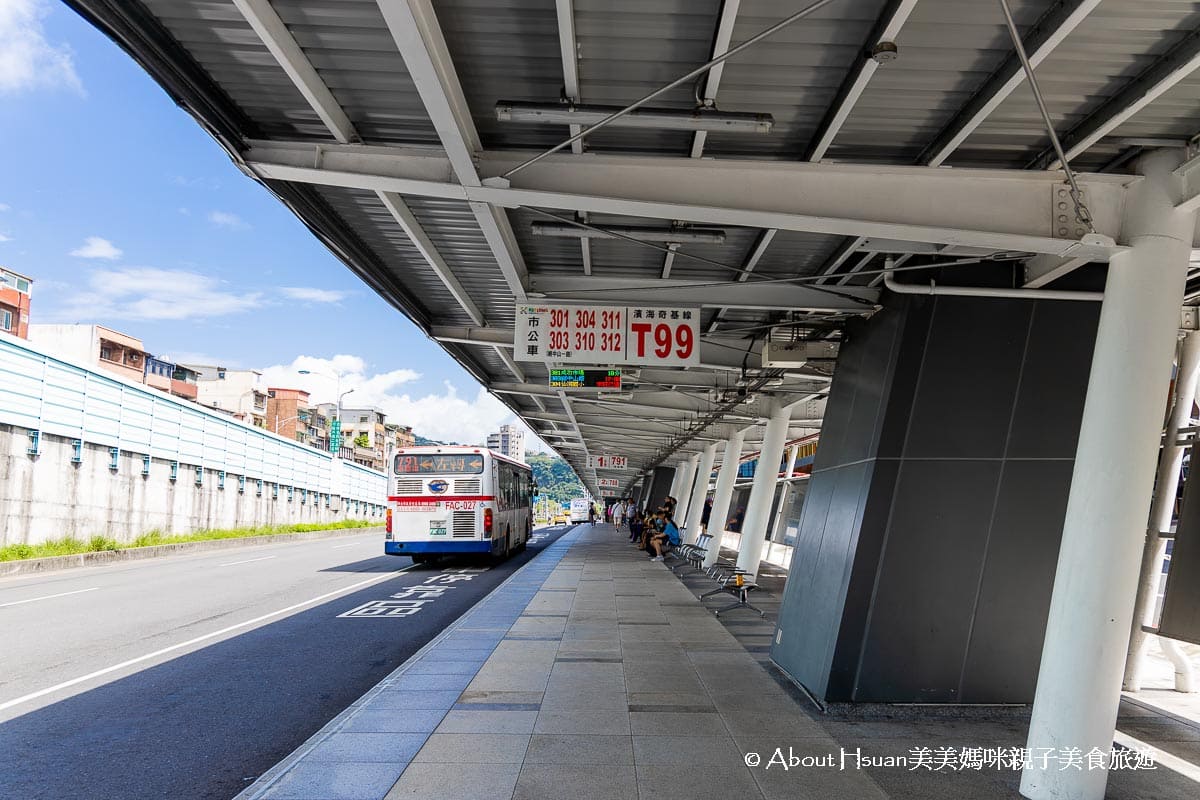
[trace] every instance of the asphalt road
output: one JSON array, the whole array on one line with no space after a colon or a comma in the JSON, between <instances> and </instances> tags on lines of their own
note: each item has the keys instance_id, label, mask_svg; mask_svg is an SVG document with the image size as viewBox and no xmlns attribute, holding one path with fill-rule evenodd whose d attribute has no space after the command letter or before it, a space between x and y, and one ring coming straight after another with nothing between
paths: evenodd
<instances>
[{"instance_id":1,"label":"asphalt road","mask_svg":"<svg viewBox=\"0 0 1200 800\"><path fill-rule=\"evenodd\" d=\"M568 529L563 526L539 530L526 552L489 569L486 562L466 559L414 567L409 559L382 555L383 533L246 548L0 580L0 798L40 798L231 798L373 686L519 567ZM450 571L472 569L409 617L369 617L366 605Z\"/></svg>"}]
</instances>

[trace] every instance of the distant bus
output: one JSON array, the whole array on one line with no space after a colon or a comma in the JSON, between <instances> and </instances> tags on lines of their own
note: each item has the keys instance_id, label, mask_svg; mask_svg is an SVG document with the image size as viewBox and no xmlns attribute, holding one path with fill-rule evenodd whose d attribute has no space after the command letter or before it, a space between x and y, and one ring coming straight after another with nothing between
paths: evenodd
<instances>
[{"instance_id":1,"label":"distant bus","mask_svg":"<svg viewBox=\"0 0 1200 800\"><path fill-rule=\"evenodd\" d=\"M530 467L484 448L442 446L405 448L397 451L391 466L391 488L386 516L385 554L409 557L417 564L443 556L474 553L505 557L526 547L532 528L532 501L536 488Z\"/></svg>"},{"instance_id":2,"label":"distant bus","mask_svg":"<svg viewBox=\"0 0 1200 800\"><path fill-rule=\"evenodd\" d=\"M575 523L588 521L589 515L589 510L592 506L591 501L581 498L576 498L571 501L570 508L570 522Z\"/></svg>"}]
</instances>

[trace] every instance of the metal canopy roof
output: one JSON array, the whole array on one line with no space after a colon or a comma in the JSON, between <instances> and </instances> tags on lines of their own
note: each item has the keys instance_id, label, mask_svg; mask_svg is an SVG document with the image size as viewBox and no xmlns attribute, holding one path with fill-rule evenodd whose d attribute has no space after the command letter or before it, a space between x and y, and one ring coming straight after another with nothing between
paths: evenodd
<instances>
[{"instance_id":1,"label":"metal canopy roof","mask_svg":"<svg viewBox=\"0 0 1200 800\"><path fill-rule=\"evenodd\" d=\"M758 353L766 333L829 343L832 357L843 321L876 309L882 263L935 264L955 254L1003 258L1016 282L1032 286L1119 248L1121 198L1132 176L1112 174L1144 148L1188 144L1200 126L1200 8L1177 0L1011 0L1012 9L1060 138L1081 180L1100 240L1085 241L1073 218L1061 228L1055 205L1063 180L1039 115L995 0L837 0L652 101L652 107L693 110L699 102L719 110L773 115L770 133L607 128L503 179L510 170L579 129L498 121L497 101L626 106L808 5L772 0L66 0L125 49L222 144L239 167L274 191L347 266L410 318L563 454L595 492L598 484L585 456L609 450L630 456L630 471L600 474L630 483L641 471L754 423L774 404L792 404L795 436L820 426L833 360L820 358L797 370L762 370ZM702 366L632 370L617 397L553 392L544 365L512 359L514 303L532 298L702 306ZM724 230L724 241L641 244L614 238L558 238L533 234L533 223L553 220L546 213L598 227L708 225Z\"/></svg>"}]
</instances>

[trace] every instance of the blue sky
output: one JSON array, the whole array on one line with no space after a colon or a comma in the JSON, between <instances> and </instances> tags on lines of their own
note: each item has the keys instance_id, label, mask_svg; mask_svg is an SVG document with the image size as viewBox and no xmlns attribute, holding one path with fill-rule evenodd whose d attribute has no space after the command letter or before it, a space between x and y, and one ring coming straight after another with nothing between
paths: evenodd
<instances>
[{"instance_id":1,"label":"blue sky","mask_svg":"<svg viewBox=\"0 0 1200 800\"><path fill-rule=\"evenodd\" d=\"M341 265L276 198L236 169L219 146L124 53L65 6L51 0L0 0L0 264L34 278L32 322L99 323L141 338L150 352L179 359L263 370L270 384L309 388L317 401L333 399L334 380L317 375L299 376L296 369L343 372L342 388L356 388L345 404L367 401L427 436L475 442L513 416L438 347Z\"/></svg>"}]
</instances>

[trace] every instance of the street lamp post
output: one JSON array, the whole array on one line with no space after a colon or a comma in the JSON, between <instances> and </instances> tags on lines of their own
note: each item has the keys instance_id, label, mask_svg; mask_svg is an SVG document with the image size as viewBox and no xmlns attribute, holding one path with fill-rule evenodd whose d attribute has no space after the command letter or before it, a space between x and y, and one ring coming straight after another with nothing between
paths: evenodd
<instances>
[{"instance_id":1,"label":"street lamp post","mask_svg":"<svg viewBox=\"0 0 1200 800\"><path fill-rule=\"evenodd\" d=\"M342 375L339 371L331 371L321 370L317 371L306 369L302 369L297 372L302 375L315 374L322 374L330 377L334 377L337 382L337 399L335 413L335 419L338 423L339 439L337 448L331 447L334 457L339 456L341 441L341 436L342 400L344 396L354 391L353 387L343 393L340 388Z\"/></svg>"}]
</instances>

